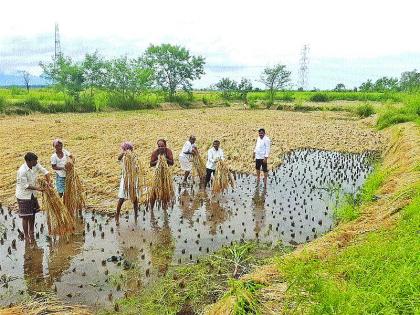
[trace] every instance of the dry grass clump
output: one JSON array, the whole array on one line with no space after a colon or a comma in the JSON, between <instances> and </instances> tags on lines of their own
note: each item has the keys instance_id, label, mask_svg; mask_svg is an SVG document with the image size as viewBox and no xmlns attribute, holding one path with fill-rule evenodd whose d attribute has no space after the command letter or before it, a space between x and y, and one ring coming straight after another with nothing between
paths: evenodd
<instances>
[{"instance_id":1,"label":"dry grass clump","mask_svg":"<svg viewBox=\"0 0 420 315\"><path fill-rule=\"evenodd\" d=\"M93 315L87 308L77 305L68 306L70 305L61 305L58 301L54 300L49 300L39 299L37 300L31 301L20 305L0 310L0 315L43 315L48 314L71 315Z\"/></svg>"},{"instance_id":2,"label":"dry grass clump","mask_svg":"<svg viewBox=\"0 0 420 315\"><path fill-rule=\"evenodd\" d=\"M139 185L139 181L140 169L137 156L134 152L128 151L124 154L123 161L123 171L124 185L124 189L128 194L129 199L134 203L138 197Z\"/></svg>"},{"instance_id":3,"label":"dry grass clump","mask_svg":"<svg viewBox=\"0 0 420 315\"><path fill-rule=\"evenodd\" d=\"M229 183L233 189L235 185L235 183L234 178L232 174L226 161L222 160L219 160L216 165L215 175L214 175L212 192L216 194L220 193L227 189L229 186Z\"/></svg>"},{"instance_id":4,"label":"dry grass clump","mask_svg":"<svg viewBox=\"0 0 420 315\"><path fill-rule=\"evenodd\" d=\"M39 179L39 184L44 190L42 193L42 203L43 207L46 212L47 216L47 221L50 235L56 235L60 236L68 234L74 231L76 222L74 217L72 213L68 210L55 190L43 179Z\"/></svg>"},{"instance_id":5,"label":"dry grass clump","mask_svg":"<svg viewBox=\"0 0 420 315\"><path fill-rule=\"evenodd\" d=\"M192 160L194 169L197 175L201 178L205 177L206 175L206 166L204 160L198 152L197 151L194 155L193 153L193 158Z\"/></svg>"},{"instance_id":6,"label":"dry grass clump","mask_svg":"<svg viewBox=\"0 0 420 315\"><path fill-rule=\"evenodd\" d=\"M172 173L167 163L166 159L163 155L159 155L158 162L155 168L155 172L154 177L152 184L150 188L150 194L148 200L148 204L153 208L156 202L165 209L173 205L175 198L175 193L173 183Z\"/></svg>"},{"instance_id":7,"label":"dry grass clump","mask_svg":"<svg viewBox=\"0 0 420 315\"><path fill-rule=\"evenodd\" d=\"M71 158L65 167L66 173L65 192L63 196L63 203L72 214L75 215L77 211L83 209L85 206L85 201L84 190L80 179L75 169L74 162Z\"/></svg>"}]
</instances>

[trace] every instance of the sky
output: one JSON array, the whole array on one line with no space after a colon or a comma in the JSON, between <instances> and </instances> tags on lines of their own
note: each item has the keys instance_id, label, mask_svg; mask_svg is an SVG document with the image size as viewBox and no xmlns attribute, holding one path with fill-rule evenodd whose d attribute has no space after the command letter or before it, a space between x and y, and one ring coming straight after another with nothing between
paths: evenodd
<instances>
[{"instance_id":1,"label":"sky","mask_svg":"<svg viewBox=\"0 0 420 315\"><path fill-rule=\"evenodd\" d=\"M175 0L131 1L127 0L111 1L81 0L63 1L58 0L34 1L4 1L1 6L0 33L0 74L13 75L24 69L35 75L42 73L38 62L50 60L54 52L54 24L59 24L62 53L79 61L85 54L97 50L105 57L125 55L136 58L151 44L170 43L184 46L196 55L202 55L206 60L206 74L193 85L197 88L205 88L224 77L229 77L238 80L242 77L250 78L256 86L263 68L279 63L285 64L292 73L292 81L296 83L301 49L306 43L310 48L309 55L308 88L332 89L338 83L343 83L348 87L358 86L369 78L376 79L384 75L398 77L403 71L420 69L419 13L420 2L412 0L389 1L355 0L311 0L261 0L257 1L217 0Z\"/></svg>"}]
</instances>

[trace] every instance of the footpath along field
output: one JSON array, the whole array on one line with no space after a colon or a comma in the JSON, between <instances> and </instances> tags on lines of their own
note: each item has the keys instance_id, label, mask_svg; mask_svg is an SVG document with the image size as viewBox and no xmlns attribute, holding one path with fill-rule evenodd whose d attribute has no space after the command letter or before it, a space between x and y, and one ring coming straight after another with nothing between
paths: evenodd
<instances>
[{"instance_id":1,"label":"footpath along field","mask_svg":"<svg viewBox=\"0 0 420 315\"><path fill-rule=\"evenodd\" d=\"M239 108L218 108L163 111L159 110L89 114L37 114L21 117L13 116L0 118L0 202L10 205L15 203L14 192L16 171L22 163L25 152L32 151L38 155L40 163L50 168L49 160L53 151L52 140L56 138L62 138L66 148L75 155L79 172L88 192L87 204L101 211L113 211L119 182L120 170L117 158L120 143L125 140L133 141L142 162L147 168L151 152L155 148L157 139L164 138L168 140L168 147L172 149L176 158L175 173L180 172L177 157L182 146L190 134L196 134L198 146L203 157L214 139L219 139L233 170L253 173L252 153L258 128L264 127L272 140L272 153L270 161L270 168L281 164L281 154L293 149L305 147L348 152L361 152L367 150L381 150L384 142L379 133L368 127L370 120L360 120L348 113L338 112L310 112L306 113L265 110L247 110Z\"/></svg>"}]
</instances>

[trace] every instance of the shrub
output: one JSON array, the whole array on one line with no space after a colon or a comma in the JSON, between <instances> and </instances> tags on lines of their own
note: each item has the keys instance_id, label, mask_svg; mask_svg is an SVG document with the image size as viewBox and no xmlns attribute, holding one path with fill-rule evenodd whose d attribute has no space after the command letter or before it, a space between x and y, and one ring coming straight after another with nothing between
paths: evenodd
<instances>
[{"instance_id":1,"label":"shrub","mask_svg":"<svg viewBox=\"0 0 420 315\"><path fill-rule=\"evenodd\" d=\"M44 112L45 110L38 99L34 97L30 97L26 99L25 99L22 104L22 107L24 107L30 110L31 111L39 111Z\"/></svg>"},{"instance_id":2,"label":"shrub","mask_svg":"<svg viewBox=\"0 0 420 315\"><path fill-rule=\"evenodd\" d=\"M294 94L292 91L285 91L285 93L284 91L279 99L283 101L290 102L291 102L295 99Z\"/></svg>"},{"instance_id":3,"label":"shrub","mask_svg":"<svg viewBox=\"0 0 420 315\"><path fill-rule=\"evenodd\" d=\"M329 98L327 94L325 93L316 93L312 95L311 94L310 101L315 102L328 102L329 100Z\"/></svg>"},{"instance_id":4,"label":"shrub","mask_svg":"<svg viewBox=\"0 0 420 315\"><path fill-rule=\"evenodd\" d=\"M256 107L256 102L253 100L249 100L248 103L249 108L252 109L256 109L257 105Z\"/></svg>"},{"instance_id":5,"label":"shrub","mask_svg":"<svg viewBox=\"0 0 420 315\"><path fill-rule=\"evenodd\" d=\"M389 126L397 124L406 122L413 121L419 122L420 112L420 95L413 95L406 98L402 107L390 106L380 112L377 122L377 129L383 129Z\"/></svg>"},{"instance_id":6,"label":"shrub","mask_svg":"<svg viewBox=\"0 0 420 315\"><path fill-rule=\"evenodd\" d=\"M6 99L2 96L0 96L0 112L3 112L5 110L6 104Z\"/></svg>"},{"instance_id":7,"label":"shrub","mask_svg":"<svg viewBox=\"0 0 420 315\"><path fill-rule=\"evenodd\" d=\"M365 104L364 104L357 106L355 110L356 114L360 117L368 117L374 114L375 112L374 108L371 104L367 103Z\"/></svg>"},{"instance_id":8,"label":"shrub","mask_svg":"<svg viewBox=\"0 0 420 315\"><path fill-rule=\"evenodd\" d=\"M28 115L32 112L29 109L21 106L7 106L9 107L5 108L4 113L7 115Z\"/></svg>"}]
</instances>

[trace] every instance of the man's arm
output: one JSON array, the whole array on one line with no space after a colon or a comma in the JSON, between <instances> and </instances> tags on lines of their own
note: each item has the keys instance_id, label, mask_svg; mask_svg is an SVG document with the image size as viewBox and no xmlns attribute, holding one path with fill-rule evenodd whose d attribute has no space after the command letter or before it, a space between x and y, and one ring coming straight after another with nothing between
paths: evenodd
<instances>
[{"instance_id":1,"label":"man's arm","mask_svg":"<svg viewBox=\"0 0 420 315\"><path fill-rule=\"evenodd\" d=\"M174 165L173 153L172 152L170 149L167 149L166 152L166 158L168 165L172 166L173 165Z\"/></svg>"},{"instance_id":2,"label":"man's arm","mask_svg":"<svg viewBox=\"0 0 420 315\"><path fill-rule=\"evenodd\" d=\"M271 145L271 141L267 139L265 141L265 148L264 163L267 163L268 158L270 153Z\"/></svg>"}]
</instances>

